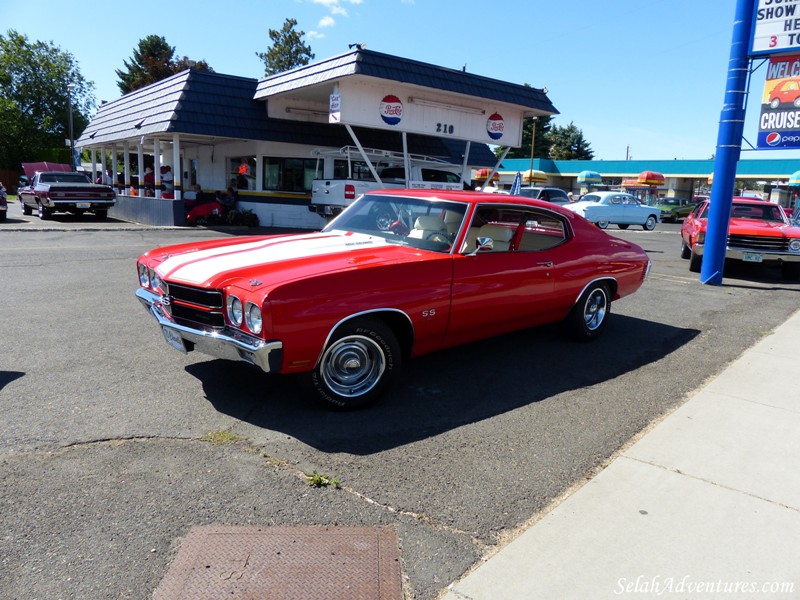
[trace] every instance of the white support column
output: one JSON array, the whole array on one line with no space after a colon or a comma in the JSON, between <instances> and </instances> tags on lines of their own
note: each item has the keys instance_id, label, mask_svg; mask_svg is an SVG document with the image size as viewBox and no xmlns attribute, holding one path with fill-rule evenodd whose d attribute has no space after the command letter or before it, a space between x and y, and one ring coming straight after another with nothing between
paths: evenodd
<instances>
[{"instance_id":1,"label":"white support column","mask_svg":"<svg viewBox=\"0 0 800 600\"><path fill-rule=\"evenodd\" d=\"M160 146L160 141L157 137L154 141L154 165L155 187L155 197L160 198L162 194L160 189L161 181L161 176L160 169L161 165Z\"/></svg>"},{"instance_id":2,"label":"white support column","mask_svg":"<svg viewBox=\"0 0 800 600\"><path fill-rule=\"evenodd\" d=\"M179 134L174 134L173 139L173 173L174 195L175 200L182 200L182 184L183 170L180 151L180 139Z\"/></svg>"},{"instance_id":3,"label":"white support column","mask_svg":"<svg viewBox=\"0 0 800 600\"><path fill-rule=\"evenodd\" d=\"M100 178L101 182L105 183L106 179L106 169L107 169L106 165L107 161L106 152L106 148L102 146L101 151L101 159Z\"/></svg>"},{"instance_id":4,"label":"white support column","mask_svg":"<svg viewBox=\"0 0 800 600\"><path fill-rule=\"evenodd\" d=\"M117 168L118 160L117 147L114 143L111 150L111 162L110 173L109 177L111 180L110 182L105 181L114 187L116 187L118 183L117 178Z\"/></svg>"},{"instance_id":5,"label":"white support column","mask_svg":"<svg viewBox=\"0 0 800 600\"><path fill-rule=\"evenodd\" d=\"M141 138L137 148L137 159L138 163L137 170L137 194L141 197L145 195L144 183L143 179L145 170L144 159L144 138Z\"/></svg>"},{"instance_id":6,"label":"white support column","mask_svg":"<svg viewBox=\"0 0 800 600\"><path fill-rule=\"evenodd\" d=\"M94 148L92 148L91 151L92 174L91 180L94 182L97 176L97 150Z\"/></svg>"},{"instance_id":7,"label":"white support column","mask_svg":"<svg viewBox=\"0 0 800 600\"><path fill-rule=\"evenodd\" d=\"M127 140L123 142L124 180L124 194L129 195L130 193L131 182L130 171L130 158L129 156L130 150L128 141Z\"/></svg>"}]
</instances>

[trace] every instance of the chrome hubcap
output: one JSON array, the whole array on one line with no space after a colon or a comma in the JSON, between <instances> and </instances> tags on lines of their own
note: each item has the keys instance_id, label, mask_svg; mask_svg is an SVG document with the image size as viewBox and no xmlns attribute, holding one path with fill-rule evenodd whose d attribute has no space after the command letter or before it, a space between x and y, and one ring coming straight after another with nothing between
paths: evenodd
<instances>
[{"instance_id":1,"label":"chrome hubcap","mask_svg":"<svg viewBox=\"0 0 800 600\"><path fill-rule=\"evenodd\" d=\"M352 335L339 339L327 349L322 358L320 373L327 386L338 395L349 397L357 397L369 392L379 381L386 367L386 361L382 348L373 340L365 336Z\"/></svg>"},{"instance_id":2,"label":"chrome hubcap","mask_svg":"<svg viewBox=\"0 0 800 600\"><path fill-rule=\"evenodd\" d=\"M607 301L605 293L602 289L595 289L587 299L584 312L584 321L588 330L593 331L600 327L604 320L607 310Z\"/></svg>"}]
</instances>

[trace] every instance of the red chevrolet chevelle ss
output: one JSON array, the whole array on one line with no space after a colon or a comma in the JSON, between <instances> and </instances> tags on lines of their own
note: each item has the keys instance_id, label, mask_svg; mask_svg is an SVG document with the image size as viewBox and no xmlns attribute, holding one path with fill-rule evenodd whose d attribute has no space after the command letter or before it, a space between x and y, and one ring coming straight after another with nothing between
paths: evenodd
<instances>
[{"instance_id":1,"label":"red chevrolet chevelle ss","mask_svg":"<svg viewBox=\"0 0 800 600\"><path fill-rule=\"evenodd\" d=\"M363 195L320 232L228 239L176 245L152 250L139 258L137 296L158 323L167 342L182 353L194 350L220 358L246 361L270 373L305 373L325 404L348 409L375 401L392 386L404 360L429 352L551 322L563 322L569 334L580 340L593 340L606 326L612 301L637 291L649 273L650 261L641 247L605 233L579 215L548 202L518 197L435 190L386 190Z\"/></svg>"}]
</instances>

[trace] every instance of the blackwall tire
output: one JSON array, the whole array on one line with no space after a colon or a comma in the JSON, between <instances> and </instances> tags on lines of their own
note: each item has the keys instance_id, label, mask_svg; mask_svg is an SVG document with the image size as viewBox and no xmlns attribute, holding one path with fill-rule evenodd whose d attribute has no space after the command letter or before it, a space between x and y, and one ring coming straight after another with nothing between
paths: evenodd
<instances>
[{"instance_id":1,"label":"blackwall tire","mask_svg":"<svg viewBox=\"0 0 800 600\"><path fill-rule=\"evenodd\" d=\"M611 298L607 285L602 283L594 283L589 286L571 310L564 323L568 334L574 339L581 341L591 341L597 338L605 328L606 324L611 312Z\"/></svg>"},{"instance_id":2,"label":"blackwall tire","mask_svg":"<svg viewBox=\"0 0 800 600\"><path fill-rule=\"evenodd\" d=\"M394 332L382 321L372 318L360 318L342 325L332 336L311 376L311 382L319 397L328 407L345 410L361 407L375 402L393 386L397 379L402 364L401 347Z\"/></svg>"}]
</instances>

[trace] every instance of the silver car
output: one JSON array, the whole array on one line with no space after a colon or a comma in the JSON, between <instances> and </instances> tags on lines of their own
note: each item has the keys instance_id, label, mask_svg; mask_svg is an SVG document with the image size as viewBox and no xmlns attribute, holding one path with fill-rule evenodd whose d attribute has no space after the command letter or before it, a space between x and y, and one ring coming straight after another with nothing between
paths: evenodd
<instances>
[{"instance_id":1,"label":"silver car","mask_svg":"<svg viewBox=\"0 0 800 600\"><path fill-rule=\"evenodd\" d=\"M639 225L645 230L652 231L659 221L660 209L642 204L629 193L603 191L589 193L583 196L580 201L565 205L566 208L581 215L602 229L607 228L609 224L616 224L621 229L627 229L629 225Z\"/></svg>"}]
</instances>

